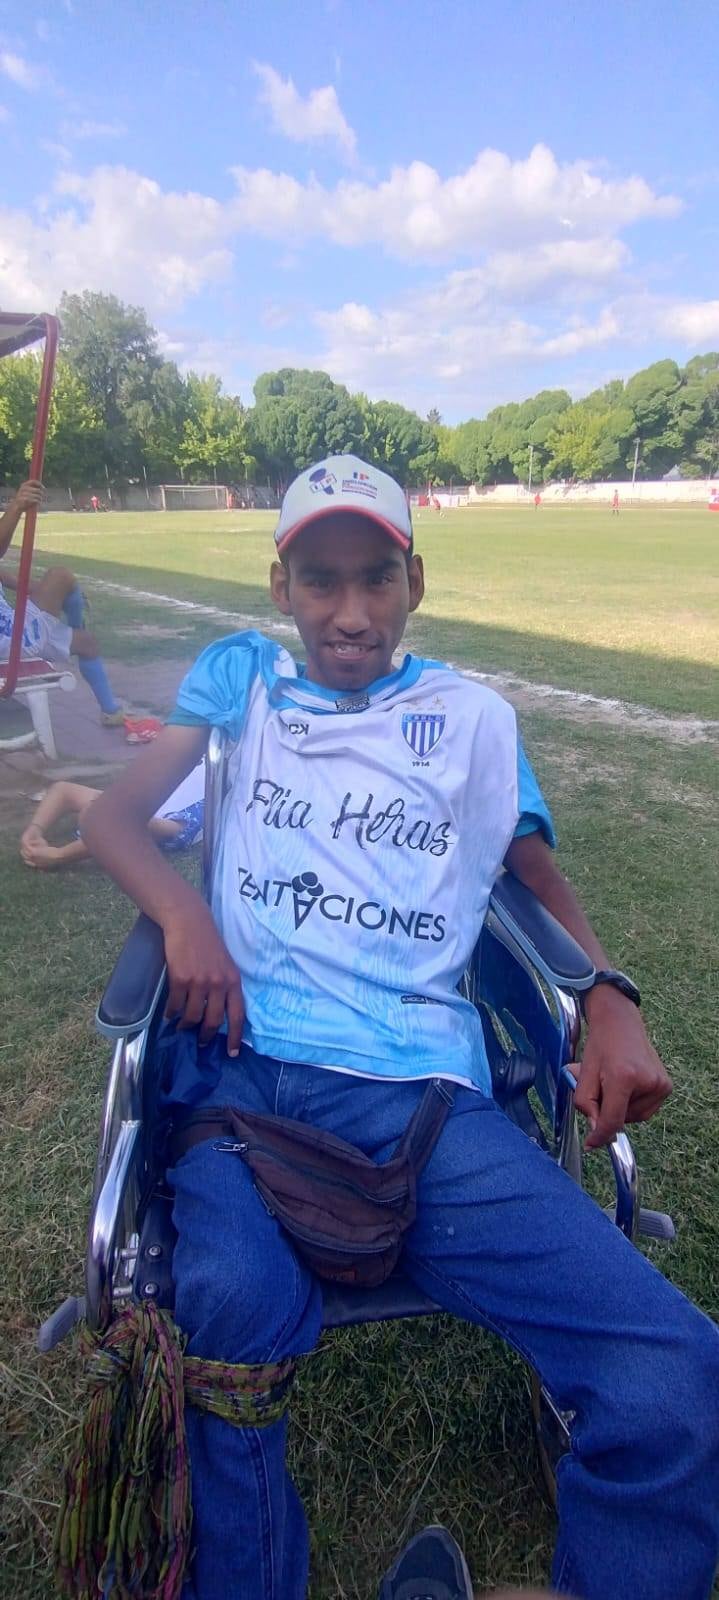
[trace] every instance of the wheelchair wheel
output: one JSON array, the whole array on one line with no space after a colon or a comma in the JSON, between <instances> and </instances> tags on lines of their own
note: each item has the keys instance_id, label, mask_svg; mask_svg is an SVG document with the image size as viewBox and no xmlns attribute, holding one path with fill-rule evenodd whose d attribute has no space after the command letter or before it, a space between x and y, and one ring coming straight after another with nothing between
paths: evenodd
<instances>
[{"instance_id":1,"label":"wheelchair wheel","mask_svg":"<svg viewBox=\"0 0 719 1600\"><path fill-rule=\"evenodd\" d=\"M530 1368L530 1398L533 1424L542 1479L550 1505L556 1512L557 1500L556 1473L559 1461L570 1449L570 1430L574 1412L562 1412L558 1407L534 1370Z\"/></svg>"}]
</instances>

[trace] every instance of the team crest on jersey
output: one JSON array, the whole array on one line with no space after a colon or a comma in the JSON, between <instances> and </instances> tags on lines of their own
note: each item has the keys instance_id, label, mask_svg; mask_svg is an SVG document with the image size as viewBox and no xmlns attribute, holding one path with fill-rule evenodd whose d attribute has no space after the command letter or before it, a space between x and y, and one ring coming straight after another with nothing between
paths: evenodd
<instances>
[{"instance_id":1,"label":"team crest on jersey","mask_svg":"<svg viewBox=\"0 0 719 1600\"><path fill-rule=\"evenodd\" d=\"M423 760L436 747L444 732L447 717L442 713L423 713L405 712L402 717L401 727L404 739L416 756Z\"/></svg>"}]
</instances>

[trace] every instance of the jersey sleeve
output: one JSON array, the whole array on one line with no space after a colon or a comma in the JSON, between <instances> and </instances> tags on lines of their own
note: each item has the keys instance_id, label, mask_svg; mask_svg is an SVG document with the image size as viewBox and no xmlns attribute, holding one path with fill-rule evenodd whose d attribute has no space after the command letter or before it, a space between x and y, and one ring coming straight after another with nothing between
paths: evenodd
<instances>
[{"instance_id":1,"label":"jersey sleeve","mask_svg":"<svg viewBox=\"0 0 719 1600\"><path fill-rule=\"evenodd\" d=\"M244 723L251 689L265 658L273 649L271 642L255 631L251 630L216 641L203 651L180 684L175 707L167 720L170 725L219 727L227 731L231 738L238 739Z\"/></svg>"},{"instance_id":2,"label":"jersey sleeve","mask_svg":"<svg viewBox=\"0 0 719 1600\"><path fill-rule=\"evenodd\" d=\"M517 781L519 818L515 831L514 838L520 838L538 830L551 848L556 848L556 837L551 815L532 768L525 753L521 739L517 733Z\"/></svg>"}]
</instances>

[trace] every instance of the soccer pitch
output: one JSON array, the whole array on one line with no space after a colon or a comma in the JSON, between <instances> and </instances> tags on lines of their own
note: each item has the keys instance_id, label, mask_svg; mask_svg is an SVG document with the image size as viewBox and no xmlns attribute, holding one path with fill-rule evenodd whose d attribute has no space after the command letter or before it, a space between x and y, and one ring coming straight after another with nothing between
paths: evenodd
<instances>
[{"instance_id":1,"label":"soccer pitch","mask_svg":"<svg viewBox=\"0 0 719 1600\"><path fill-rule=\"evenodd\" d=\"M624 508L617 519L607 507L545 506L536 512L530 506L420 514L415 524L416 547L424 558L428 591L408 635L412 648L472 666L570 690L620 698L664 711L713 717L718 708L719 518L702 508ZM229 628L188 612L183 619L184 640L176 642L148 631L163 618L146 601L132 609L129 598L92 586L92 578L216 607L269 622L272 612L267 593L267 575L272 553L273 513L222 512L43 516L38 529L39 561L67 563L88 580L96 627L110 655L149 659L153 655L184 654ZM133 637L126 624L133 616L149 630Z\"/></svg>"},{"instance_id":2,"label":"soccer pitch","mask_svg":"<svg viewBox=\"0 0 719 1600\"><path fill-rule=\"evenodd\" d=\"M560 858L614 960L637 977L649 1031L674 1080L675 1094L651 1124L630 1130L642 1173L644 1204L671 1212L679 1230L674 1245L648 1247L652 1259L711 1315L719 1318L715 981L719 948L716 774L718 696L717 627L719 517L702 510L582 508L544 506L421 515L415 541L426 562L427 596L408 633L411 648L531 685L567 689L570 699L520 692L522 734L555 816ZM72 1340L46 1359L33 1349L37 1324L69 1292L81 1292L84 1235L108 1052L91 1027L95 1007L134 911L94 867L44 877L21 866L16 841L32 804L26 792L5 799L0 824L0 895L12 918L0 1076L4 1116L0 1139L0 1294L4 1523L1 1600L50 1600L55 1592L49 1562L63 1451L85 1396L83 1361ZM312 1525L312 1600L373 1600L390 1553L423 1524L442 1520L462 1539L478 1589L547 1581L555 1520L541 1497L523 1365L499 1340L445 1317L335 1333L303 1364L291 1407L291 1464ZM267 587L274 515L235 513L43 516L38 529L38 565L71 564L88 590L94 627L109 658L138 664L151 696L153 661L187 662L204 644L239 625L273 626ZM662 718L589 716L582 693L648 707ZM588 1162L588 1183L607 1202L609 1163L602 1153Z\"/></svg>"}]
</instances>

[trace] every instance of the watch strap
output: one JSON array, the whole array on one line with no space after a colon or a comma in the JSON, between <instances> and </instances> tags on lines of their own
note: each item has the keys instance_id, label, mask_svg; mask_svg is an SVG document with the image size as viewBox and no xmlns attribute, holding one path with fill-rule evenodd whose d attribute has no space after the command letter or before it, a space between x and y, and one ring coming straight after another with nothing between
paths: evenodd
<instances>
[{"instance_id":1,"label":"watch strap","mask_svg":"<svg viewBox=\"0 0 719 1600\"><path fill-rule=\"evenodd\" d=\"M641 1004L641 998L639 989L627 975L615 969L603 969L596 972L591 986L580 998L582 1013L586 1015L583 1002L594 988L602 984L607 984L615 988L639 1008Z\"/></svg>"}]
</instances>

